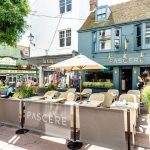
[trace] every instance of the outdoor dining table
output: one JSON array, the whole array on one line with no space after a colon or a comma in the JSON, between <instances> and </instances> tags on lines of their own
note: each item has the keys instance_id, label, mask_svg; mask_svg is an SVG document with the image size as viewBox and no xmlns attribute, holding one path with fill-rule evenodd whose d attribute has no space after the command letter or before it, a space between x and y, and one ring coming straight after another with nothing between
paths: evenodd
<instances>
[{"instance_id":1,"label":"outdoor dining table","mask_svg":"<svg viewBox=\"0 0 150 150\"><path fill-rule=\"evenodd\" d=\"M83 106L96 107L100 106L99 105L103 103L103 101L99 101L91 100L85 100L78 103L80 104L78 105Z\"/></svg>"}]
</instances>

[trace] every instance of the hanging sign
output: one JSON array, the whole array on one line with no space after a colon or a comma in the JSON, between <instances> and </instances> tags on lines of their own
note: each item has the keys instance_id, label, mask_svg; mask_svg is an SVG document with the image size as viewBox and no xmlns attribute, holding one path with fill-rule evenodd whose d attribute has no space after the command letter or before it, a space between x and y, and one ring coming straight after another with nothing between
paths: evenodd
<instances>
[{"instance_id":1,"label":"hanging sign","mask_svg":"<svg viewBox=\"0 0 150 150\"><path fill-rule=\"evenodd\" d=\"M15 66L16 64L16 60L13 59L9 57L4 57L6 58L0 58L0 64L3 65L11 65Z\"/></svg>"}]
</instances>

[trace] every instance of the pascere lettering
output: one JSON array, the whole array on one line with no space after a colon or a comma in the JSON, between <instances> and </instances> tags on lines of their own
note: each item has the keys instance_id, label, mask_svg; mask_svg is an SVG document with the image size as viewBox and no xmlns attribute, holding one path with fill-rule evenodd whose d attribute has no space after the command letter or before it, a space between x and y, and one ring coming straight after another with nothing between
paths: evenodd
<instances>
[{"instance_id":1,"label":"pascere lettering","mask_svg":"<svg viewBox=\"0 0 150 150\"><path fill-rule=\"evenodd\" d=\"M66 128L67 124L67 118L65 117L60 116L53 114L43 114L36 112L38 113L30 112L32 111L27 111L27 119L31 119L37 121L41 121L45 123L53 124L63 126L65 126Z\"/></svg>"}]
</instances>

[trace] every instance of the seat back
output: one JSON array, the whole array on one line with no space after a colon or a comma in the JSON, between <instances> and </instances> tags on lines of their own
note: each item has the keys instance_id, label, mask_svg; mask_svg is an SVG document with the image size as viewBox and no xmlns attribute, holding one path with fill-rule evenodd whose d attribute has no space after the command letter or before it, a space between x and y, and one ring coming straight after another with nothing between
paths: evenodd
<instances>
[{"instance_id":1,"label":"seat back","mask_svg":"<svg viewBox=\"0 0 150 150\"><path fill-rule=\"evenodd\" d=\"M69 88L67 91L68 93L71 92L73 93L76 92L76 88Z\"/></svg>"},{"instance_id":2,"label":"seat back","mask_svg":"<svg viewBox=\"0 0 150 150\"><path fill-rule=\"evenodd\" d=\"M50 97L48 96L53 97L57 96L55 97L59 96L60 93L57 91L53 90L51 91L47 91L44 95L44 97Z\"/></svg>"},{"instance_id":3,"label":"seat back","mask_svg":"<svg viewBox=\"0 0 150 150\"><path fill-rule=\"evenodd\" d=\"M114 96L113 95L109 93L105 93L104 103L103 101L102 106L104 107L108 107L106 108L110 107L114 99Z\"/></svg>"},{"instance_id":4,"label":"seat back","mask_svg":"<svg viewBox=\"0 0 150 150\"><path fill-rule=\"evenodd\" d=\"M119 96L119 91L116 89L109 89L108 92L109 93L116 94L114 95Z\"/></svg>"},{"instance_id":5,"label":"seat back","mask_svg":"<svg viewBox=\"0 0 150 150\"><path fill-rule=\"evenodd\" d=\"M67 102L68 100L71 101L75 101L76 99L76 94L71 92L70 91L67 95Z\"/></svg>"},{"instance_id":6,"label":"seat back","mask_svg":"<svg viewBox=\"0 0 150 150\"><path fill-rule=\"evenodd\" d=\"M83 95L84 93L88 94L92 94L92 89L88 88L87 88L82 91Z\"/></svg>"},{"instance_id":7,"label":"seat back","mask_svg":"<svg viewBox=\"0 0 150 150\"><path fill-rule=\"evenodd\" d=\"M137 98L139 102L140 100L140 91L138 90L128 90L127 94L134 94Z\"/></svg>"},{"instance_id":8,"label":"seat back","mask_svg":"<svg viewBox=\"0 0 150 150\"><path fill-rule=\"evenodd\" d=\"M92 93L92 89L88 88L84 89L81 93L83 96L84 97L90 97L90 96Z\"/></svg>"},{"instance_id":9,"label":"seat back","mask_svg":"<svg viewBox=\"0 0 150 150\"><path fill-rule=\"evenodd\" d=\"M59 98L62 98L67 99L67 94L69 93L65 92L61 92L59 96Z\"/></svg>"},{"instance_id":10,"label":"seat back","mask_svg":"<svg viewBox=\"0 0 150 150\"><path fill-rule=\"evenodd\" d=\"M96 101L104 101L105 95L101 93L95 93L91 94L91 96L89 98L89 100Z\"/></svg>"},{"instance_id":11,"label":"seat back","mask_svg":"<svg viewBox=\"0 0 150 150\"><path fill-rule=\"evenodd\" d=\"M137 102L137 99L135 95L133 94L121 94L119 97L119 101L124 101L124 100L128 102Z\"/></svg>"}]
</instances>

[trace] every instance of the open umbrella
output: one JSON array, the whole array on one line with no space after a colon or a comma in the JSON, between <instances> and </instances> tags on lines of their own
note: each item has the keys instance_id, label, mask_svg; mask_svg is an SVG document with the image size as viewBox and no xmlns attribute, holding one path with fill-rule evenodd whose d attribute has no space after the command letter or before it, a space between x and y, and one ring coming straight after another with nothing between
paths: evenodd
<instances>
[{"instance_id":1,"label":"open umbrella","mask_svg":"<svg viewBox=\"0 0 150 150\"><path fill-rule=\"evenodd\" d=\"M105 67L103 65L99 64L83 55L79 54L81 55L78 55L69 59L63 61L52 65L48 67L53 68L57 68L69 70L80 70L80 99L82 99L81 93L82 91L82 70L100 69L105 69Z\"/></svg>"}]
</instances>

